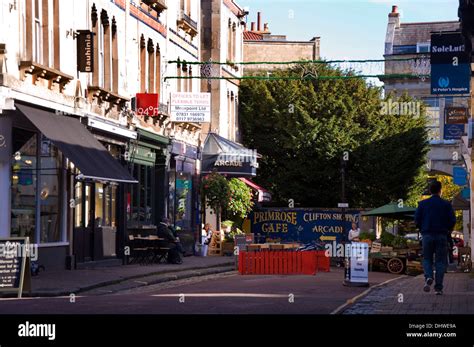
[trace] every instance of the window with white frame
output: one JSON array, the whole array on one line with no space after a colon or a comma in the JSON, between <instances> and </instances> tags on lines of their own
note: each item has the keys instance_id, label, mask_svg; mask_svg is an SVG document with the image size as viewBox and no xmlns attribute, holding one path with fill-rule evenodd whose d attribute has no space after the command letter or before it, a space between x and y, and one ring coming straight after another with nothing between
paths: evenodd
<instances>
[{"instance_id":1,"label":"window with white frame","mask_svg":"<svg viewBox=\"0 0 474 347\"><path fill-rule=\"evenodd\" d=\"M430 53L431 44L429 42L427 43L417 43L417 53Z\"/></svg>"},{"instance_id":2,"label":"window with white frame","mask_svg":"<svg viewBox=\"0 0 474 347\"><path fill-rule=\"evenodd\" d=\"M34 7L33 14L34 12L33 21L33 61L38 62L36 63L43 64L43 47L42 43L43 37L43 29L42 6L42 0L34 0Z\"/></svg>"}]
</instances>

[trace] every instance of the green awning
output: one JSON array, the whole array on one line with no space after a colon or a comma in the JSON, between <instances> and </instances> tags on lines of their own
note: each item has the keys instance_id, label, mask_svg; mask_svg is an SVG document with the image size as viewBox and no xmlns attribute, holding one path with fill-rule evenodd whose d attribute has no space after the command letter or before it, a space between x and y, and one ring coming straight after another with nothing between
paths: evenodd
<instances>
[{"instance_id":1,"label":"green awning","mask_svg":"<svg viewBox=\"0 0 474 347\"><path fill-rule=\"evenodd\" d=\"M149 166L153 166L155 165L156 157L156 153L154 149L147 147L139 145L133 150L130 160L132 163L137 164Z\"/></svg>"},{"instance_id":2,"label":"green awning","mask_svg":"<svg viewBox=\"0 0 474 347\"><path fill-rule=\"evenodd\" d=\"M371 216L384 217L398 219L408 219L413 218L416 208L405 206L401 206L397 203L391 203L386 205L385 205L370 211L364 212L363 211L362 216Z\"/></svg>"},{"instance_id":3,"label":"green awning","mask_svg":"<svg viewBox=\"0 0 474 347\"><path fill-rule=\"evenodd\" d=\"M169 138L149 131L139 128L137 128L138 135L140 140L145 140L153 142L157 142L158 144L167 145L171 142Z\"/></svg>"}]
</instances>

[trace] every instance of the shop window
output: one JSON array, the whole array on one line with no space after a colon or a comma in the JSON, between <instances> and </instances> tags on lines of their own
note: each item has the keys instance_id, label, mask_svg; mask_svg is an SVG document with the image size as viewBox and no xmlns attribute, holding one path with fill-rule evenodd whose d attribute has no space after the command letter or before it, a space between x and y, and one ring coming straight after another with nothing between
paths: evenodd
<instances>
[{"instance_id":1,"label":"shop window","mask_svg":"<svg viewBox=\"0 0 474 347\"><path fill-rule=\"evenodd\" d=\"M84 224L83 214L84 210L83 197L83 186L82 182L76 182L74 190L75 190L74 220L74 227L84 227L85 223Z\"/></svg>"},{"instance_id":2,"label":"shop window","mask_svg":"<svg viewBox=\"0 0 474 347\"><path fill-rule=\"evenodd\" d=\"M35 173L37 168L37 137L36 133L14 128L13 133L13 163L12 167L11 208L12 213L11 218L11 237L30 237L30 242L36 242L35 234L36 224L37 177Z\"/></svg>"},{"instance_id":3,"label":"shop window","mask_svg":"<svg viewBox=\"0 0 474 347\"><path fill-rule=\"evenodd\" d=\"M40 243L49 243L61 241L61 215L60 204L61 200L60 190L62 159L57 148L47 139L42 136L40 151L41 162L39 191L40 197Z\"/></svg>"},{"instance_id":4,"label":"shop window","mask_svg":"<svg viewBox=\"0 0 474 347\"><path fill-rule=\"evenodd\" d=\"M137 179L139 183L131 188L131 206L129 220L130 224L154 224L156 217L156 210L153 203L153 197L156 190L154 170L154 166L138 164L134 164L133 172L133 176Z\"/></svg>"},{"instance_id":5,"label":"shop window","mask_svg":"<svg viewBox=\"0 0 474 347\"><path fill-rule=\"evenodd\" d=\"M104 226L108 226L115 227L116 225L116 210L115 212L116 204L116 188L115 186L99 183L95 183L95 220L94 227L99 228Z\"/></svg>"},{"instance_id":6,"label":"shop window","mask_svg":"<svg viewBox=\"0 0 474 347\"><path fill-rule=\"evenodd\" d=\"M176 174L175 193L175 227L179 230L191 230L192 212L192 178L191 174L187 173L180 172Z\"/></svg>"},{"instance_id":7,"label":"shop window","mask_svg":"<svg viewBox=\"0 0 474 347\"><path fill-rule=\"evenodd\" d=\"M14 149L12 171L12 202L12 226L11 235L22 237L28 236L33 243L51 243L63 241L61 236L62 204L61 194L62 170L62 156L57 148L47 139L33 132L14 128L13 134L14 142Z\"/></svg>"}]
</instances>

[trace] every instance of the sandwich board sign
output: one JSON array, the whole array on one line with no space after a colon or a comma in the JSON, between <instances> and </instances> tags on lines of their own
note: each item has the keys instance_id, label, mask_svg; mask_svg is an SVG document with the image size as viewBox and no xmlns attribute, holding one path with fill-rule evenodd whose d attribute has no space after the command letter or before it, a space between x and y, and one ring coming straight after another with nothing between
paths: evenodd
<instances>
[{"instance_id":1,"label":"sandwich board sign","mask_svg":"<svg viewBox=\"0 0 474 347\"><path fill-rule=\"evenodd\" d=\"M17 292L19 298L21 298L22 293L25 289L31 291L30 275L31 277L29 255L30 257L30 245L28 237L17 237L15 238L4 238L0 239L0 293L5 292Z\"/></svg>"}]
</instances>

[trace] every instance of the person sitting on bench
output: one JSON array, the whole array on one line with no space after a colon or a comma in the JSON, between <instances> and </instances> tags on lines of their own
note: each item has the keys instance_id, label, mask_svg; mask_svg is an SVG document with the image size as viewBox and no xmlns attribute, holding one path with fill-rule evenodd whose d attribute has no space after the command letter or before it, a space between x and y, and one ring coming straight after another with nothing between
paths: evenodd
<instances>
[{"instance_id":1,"label":"person sitting on bench","mask_svg":"<svg viewBox=\"0 0 474 347\"><path fill-rule=\"evenodd\" d=\"M169 248L168 255L168 263L177 264L181 264L182 260L180 254L180 250L182 250L182 246L179 241L179 239L175 237L169 227L170 221L168 218L163 218L158 226L157 231L157 237L164 239L162 246Z\"/></svg>"}]
</instances>

